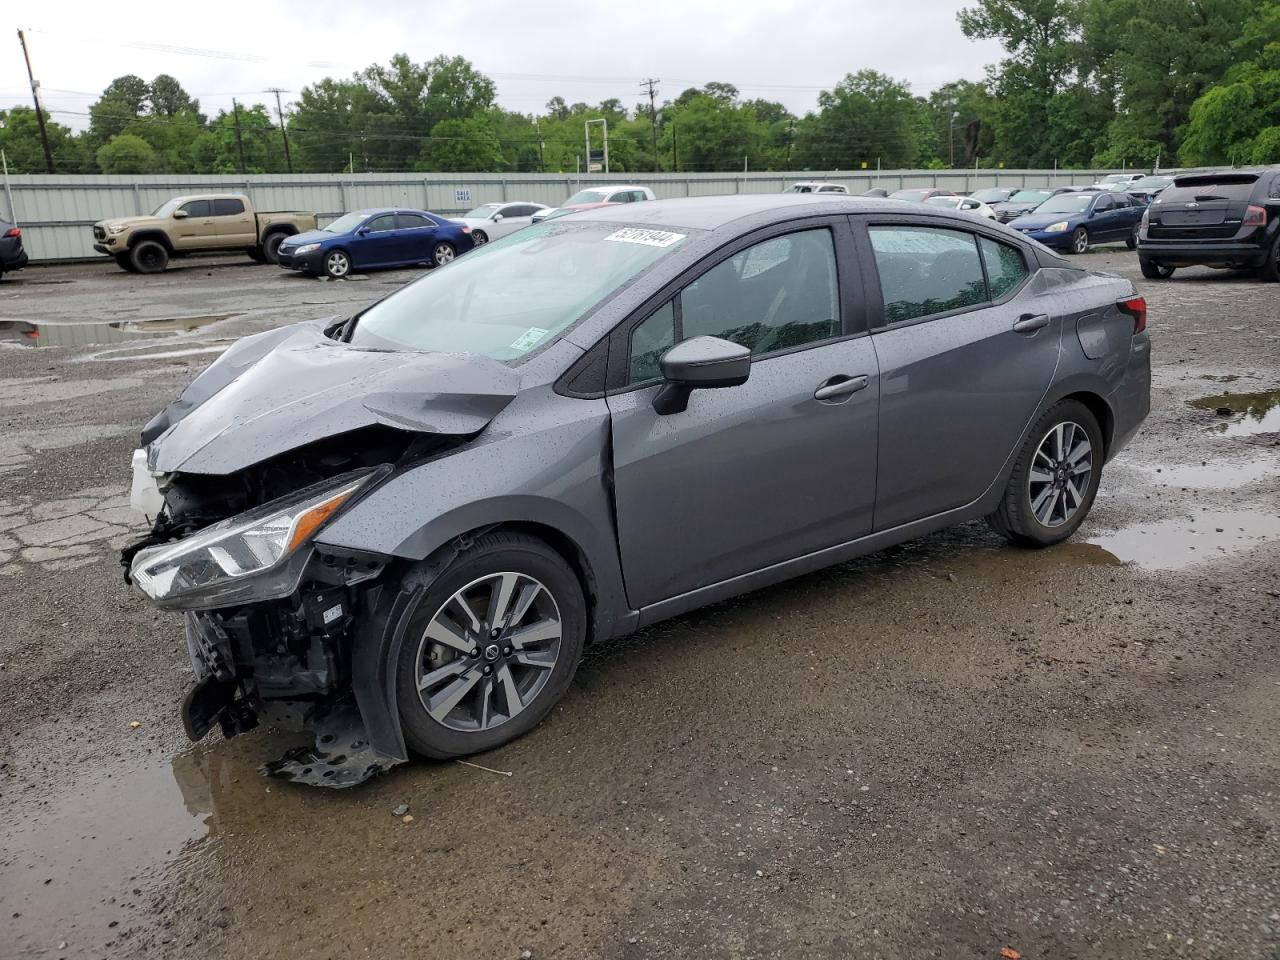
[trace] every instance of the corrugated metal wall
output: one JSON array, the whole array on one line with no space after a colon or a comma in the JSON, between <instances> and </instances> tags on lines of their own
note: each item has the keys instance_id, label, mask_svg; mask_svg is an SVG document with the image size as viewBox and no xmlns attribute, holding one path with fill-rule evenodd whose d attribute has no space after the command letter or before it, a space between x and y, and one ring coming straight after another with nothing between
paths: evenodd
<instances>
[{"instance_id":1,"label":"corrugated metal wall","mask_svg":"<svg viewBox=\"0 0 1280 960\"><path fill-rule=\"evenodd\" d=\"M582 186L598 183L631 183L651 187L659 198L721 194L779 192L798 179L821 179L845 184L855 193L877 186L892 190L914 186L936 186L961 192L992 186L1089 184L1106 171L1082 170L897 170L828 173L656 174L561 176L534 174L283 174L240 177L201 175L107 176L13 175L8 180L0 209L22 227L25 245L33 261L94 257L90 226L100 219L148 213L175 195L211 192L246 193L257 209L317 211L323 224L346 211L374 206L409 206L452 216L489 201L522 200L557 205Z\"/></svg>"}]
</instances>

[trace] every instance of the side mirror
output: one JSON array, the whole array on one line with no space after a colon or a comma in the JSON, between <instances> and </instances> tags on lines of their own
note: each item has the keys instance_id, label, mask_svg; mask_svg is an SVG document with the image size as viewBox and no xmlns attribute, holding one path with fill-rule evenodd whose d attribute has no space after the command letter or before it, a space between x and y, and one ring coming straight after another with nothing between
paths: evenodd
<instances>
[{"instance_id":1,"label":"side mirror","mask_svg":"<svg viewBox=\"0 0 1280 960\"><path fill-rule=\"evenodd\" d=\"M736 386L747 382L751 369L751 353L748 348L717 337L702 336L686 340L672 347L661 359L660 368L666 382L653 399L653 408L660 416L686 411L691 390Z\"/></svg>"},{"instance_id":2,"label":"side mirror","mask_svg":"<svg viewBox=\"0 0 1280 960\"><path fill-rule=\"evenodd\" d=\"M189 217L189 213L184 209L178 209L173 212L173 219L184 219Z\"/></svg>"},{"instance_id":3,"label":"side mirror","mask_svg":"<svg viewBox=\"0 0 1280 960\"><path fill-rule=\"evenodd\" d=\"M499 222L504 219L504 215L501 213L495 213L492 217L492 222Z\"/></svg>"}]
</instances>

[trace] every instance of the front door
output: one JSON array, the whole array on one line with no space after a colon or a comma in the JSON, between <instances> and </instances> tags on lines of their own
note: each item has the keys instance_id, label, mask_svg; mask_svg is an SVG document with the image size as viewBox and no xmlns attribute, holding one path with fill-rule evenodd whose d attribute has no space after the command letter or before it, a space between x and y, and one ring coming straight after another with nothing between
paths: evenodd
<instances>
[{"instance_id":1,"label":"front door","mask_svg":"<svg viewBox=\"0 0 1280 960\"><path fill-rule=\"evenodd\" d=\"M403 259L402 254L403 239L397 227L397 218L394 212L377 216L368 221L357 231L357 235L351 246L351 254L353 265L357 267L375 267L400 263Z\"/></svg>"},{"instance_id":2,"label":"front door","mask_svg":"<svg viewBox=\"0 0 1280 960\"><path fill-rule=\"evenodd\" d=\"M875 530L884 530L970 503L982 495L999 474L1049 387L1058 363L1062 328L1061 307L1053 293L1041 294L1020 247L960 228L872 221L867 233L880 291L879 319L872 336L880 366L879 456Z\"/></svg>"},{"instance_id":3,"label":"front door","mask_svg":"<svg viewBox=\"0 0 1280 960\"><path fill-rule=\"evenodd\" d=\"M247 210L243 199L236 197L215 198L212 202L215 223L220 246L249 248L257 245L256 220L251 211Z\"/></svg>"},{"instance_id":4,"label":"front door","mask_svg":"<svg viewBox=\"0 0 1280 960\"><path fill-rule=\"evenodd\" d=\"M708 270L610 345L612 380L615 347L625 354L625 389L607 398L612 420L613 476L621 557L629 601L636 609L861 536L870 531L874 497L878 376L870 337L850 335L848 293L857 289L846 273L853 270L851 238L840 223L778 236L746 247ZM754 358L749 381L741 386L693 391L686 412L661 416L651 406L660 385L659 359L678 339L714 335L751 347ZM837 272L837 237L842 271Z\"/></svg>"},{"instance_id":5,"label":"front door","mask_svg":"<svg viewBox=\"0 0 1280 960\"><path fill-rule=\"evenodd\" d=\"M177 208L187 216L174 218L174 227L171 233L172 244L176 250L206 249L217 246L216 223L212 215L212 201L204 199L188 201Z\"/></svg>"}]
</instances>

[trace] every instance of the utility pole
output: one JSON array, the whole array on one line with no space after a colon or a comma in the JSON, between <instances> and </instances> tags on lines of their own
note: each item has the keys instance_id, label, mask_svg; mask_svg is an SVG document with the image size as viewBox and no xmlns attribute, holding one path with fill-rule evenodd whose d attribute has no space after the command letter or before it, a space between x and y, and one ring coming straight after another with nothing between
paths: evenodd
<instances>
[{"instance_id":1,"label":"utility pole","mask_svg":"<svg viewBox=\"0 0 1280 960\"><path fill-rule=\"evenodd\" d=\"M673 166L675 171L679 172L678 140L677 137L677 124L673 119L672 124L673 158Z\"/></svg>"},{"instance_id":2,"label":"utility pole","mask_svg":"<svg viewBox=\"0 0 1280 960\"><path fill-rule=\"evenodd\" d=\"M284 91L279 88L268 88L267 92L274 93L277 103L277 111L280 128L282 134L288 172L293 174L293 169L292 164L287 131L283 117L280 95Z\"/></svg>"},{"instance_id":3,"label":"utility pole","mask_svg":"<svg viewBox=\"0 0 1280 960\"><path fill-rule=\"evenodd\" d=\"M540 125L536 116L534 120L535 134L538 138L539 160L539 173L545 173L544 142L541 136L540 129Z\"/></svg>"},{"instance_id":4,"label":"utility pole","mask_svg":"<svg viewBox=\"0 0 1280 960\"><path fill-rule=\"evenodd\" d=\"M951 110L949 118L949 150L950 154L949 169L955 169L954 158L955 153L954 148L954 121L959 115L958 111Z\"/></svg>"},{"instance_id":5,"label":"utility pole","mask_svg":"<svg viewBox=\"0 0 1280 960\"><path fill-rule=\"evenodd\" d=\"M651 114L651 128L652 136L654 172L659 171L659 162L656 120L656 107L655 103L656 87L661 79L648 78L640 83L641 88L646 88L650 100Z\"/></svg>"},{"instance_id":6,"label":"utility pole","mask_svg":"<svg viewBox=\"0 0 1280 960\"><path fill-rule=\"evenodd\" d=\"M245 160L240 121L238 101L233 97L233 107L234 125L237 143L239 158L239 168L242 175L246 173L246 164Z\"/></svg>"},{"instance_id":7,"label":"utility pole","mask_svg":"<svg viewBox=\"0 0 1280 960\"><path fill-rule=\"evenodd\" d=\"M54 173L54 163L47 133L43 110L40 103L38 91L39 86L33 75L28 49L25 40L24 33L20 28L17 32L23 51L32 93L47 171L50 174Z\"/></svg>"},{"instance_id":8,"label":"utility pole","mask_svg":"<svg viewBox=\"0 0 1280 960\"><path fill-rule=\"evenodd\" d=\"M795 117L790 117L788 122L786 148L787 150L786 159L787 169L791 171L792 150L795 128Z\"/></svg>"}]
</instances>

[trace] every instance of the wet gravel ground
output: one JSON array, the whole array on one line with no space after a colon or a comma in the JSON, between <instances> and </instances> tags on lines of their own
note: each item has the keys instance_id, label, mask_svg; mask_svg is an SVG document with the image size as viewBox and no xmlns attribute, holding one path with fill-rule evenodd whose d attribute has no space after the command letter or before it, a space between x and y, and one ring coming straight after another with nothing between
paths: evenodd
<instances>
[{"instance_id":1,"label":"wet gravel ground","mask_svg":"<svg viewBox=\"0 0 1280 960\"><path fill-rule=\"evenodd\" d=\"M571 692L547 722L523 740L464 765L417 762L356 790L329 793L261 779L255 767L286 744L272 731L191 747L176 713L190 674L177 617L152 611L122 585L113 551L137 526L124 508L136 430L233 337L284 322L352 310L416 274L405 270L354 282L317 282L230 260L189 261L159 277L138 278L102 264L30 269L0 284L0 905L0 955L19 957L669 957L999 957L1006 947L1026 957L1280 957L1280 394L1280 289L1239 274L1187 269L1166 283L1140 280L1133 255L1116 249L1088 255L1087 265L1131 276L1149 299L1155 363L1153 413L1137 439L1106 471L1095 511L1072 543L1039 553L1015 550L975 523L708 609L590 651Z\"/></svg>"}]
</instances>

